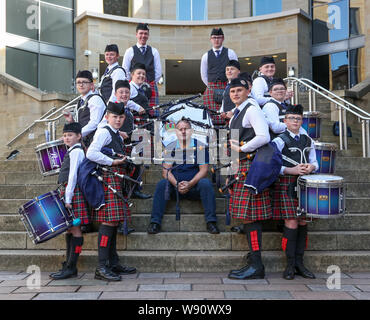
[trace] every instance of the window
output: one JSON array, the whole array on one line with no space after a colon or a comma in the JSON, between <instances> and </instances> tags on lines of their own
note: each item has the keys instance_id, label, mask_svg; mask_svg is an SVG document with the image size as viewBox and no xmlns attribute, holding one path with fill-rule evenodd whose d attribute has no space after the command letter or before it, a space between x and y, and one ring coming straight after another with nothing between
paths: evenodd
<instances>
[{"instance_id":1,"label":"window","mask_svg":"<svg viewBox=\"0 0 370 320\"><path fill-rule=\"evenodd\" d=\"M6 47L6 73L7 73L35 87L37 87L38 80L37 75L38 74L37 70L38 66L37 61L38 58L36 53L26 51L8 47Z\"/></svg>"},{"instance_id":2,"label":"window","mask_svg":"<svg viewBox=\"0 0 370 320\"><path fill-rule=\"evenodd\" d=\"M207 0L177 0L177 20L207 20L208 15L207 12Z\"/></svg>"},{"instance_id":3,"label":"window","mask_svg":"<svg viewBox=\"0 0 370 320\"><path fill-rule=\"evenodd\" d=\"M252 0L252 15L255 16L280 12L282 11L282 0Z\"/></svg>"},{"instance_id":4,"label":"window","mask_svg":"<svg viewBox=\"0 0 370 320\"><path fill-rule=\"evenodd\" d=\"M129 0L104 0L103 3L104 8L104 12L105 14L109 14L121 16L129 16L129 9L130 5Z\"/></svg>"}]
</instances>

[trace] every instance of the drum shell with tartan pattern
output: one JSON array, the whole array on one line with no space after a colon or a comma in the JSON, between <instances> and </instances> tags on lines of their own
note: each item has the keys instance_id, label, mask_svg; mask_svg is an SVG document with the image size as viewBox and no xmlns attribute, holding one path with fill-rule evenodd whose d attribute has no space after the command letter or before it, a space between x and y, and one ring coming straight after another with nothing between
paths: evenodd
<instances>
[{"instance_id":1,"label":"drum shell with tartan pattern","mask_svg":"<svg viewBox=\"0 0 370 320\"><path fill-rule=\"evenodd\" d=\"M230 194L229 210L232 218L237 219L248 221L264 220L271 219L272 215L272 211L270 193L269 189L264 190L262 193L256 195L250 192L247 187L244 186L246 176L242 177L234 184ZM239 168L238 175L241 175L241 173L248 173L250 167L252 162L251 160L242 160L239 164Z\"/></svg>"}]
</instances>

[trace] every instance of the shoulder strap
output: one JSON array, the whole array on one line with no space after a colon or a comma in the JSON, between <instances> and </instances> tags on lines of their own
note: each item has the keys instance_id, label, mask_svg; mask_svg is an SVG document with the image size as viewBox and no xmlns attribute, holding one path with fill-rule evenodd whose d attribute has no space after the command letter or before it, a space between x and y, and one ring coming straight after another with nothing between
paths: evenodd
<instances>
[{"instance_id":1,"label":"shoulder strap","mask_svg":"<svg viewBox=\"0 0 370 320\"><path fill-rule=\"evenodd\" d=\"M85 107L87 106L90 99L94 96L99 96L103 102L106 107L106 104L103 97L99 94L98 93L94 93L94 94L89 95L85 101L83 106L81 107Z\"/></svg>"},{"instance_id":2,"label":"shoulder strap","mask_svg":"<svg viewBox=\"0 0 370 320\"><path fill-rule=\"evenodd\" d=\"M117 65L111 69L107 75L107 76L111 77L112 73L117 69L122 69L124 72L126 77L127 77L126 70L125 72L124 68L118 65Z\"/></svg>"}]
</instances>

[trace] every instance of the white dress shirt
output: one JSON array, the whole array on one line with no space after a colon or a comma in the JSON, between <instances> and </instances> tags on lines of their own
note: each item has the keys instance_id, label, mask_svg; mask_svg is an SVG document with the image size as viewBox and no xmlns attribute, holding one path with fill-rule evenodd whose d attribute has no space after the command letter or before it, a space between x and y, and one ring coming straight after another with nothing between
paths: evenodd
<instances>
[{"instance_id":1,"label":"white dress shirt","mask_svg":"<svg viewBox=\"0 0 370 320\"><path fill-rule=\"evenodd\" d=\"M208 52L207 52L205 53L204 53L201 59L201 67L200 65L201 78L205 85L208 86ZM238 58L236 54L232 49L228 48L228 54L229 60L238 60ZM223 48L224 47L222 47L218 49L212 48L213 51L220 50L220 54Z\"/></svg>"},{"instance_id":2,"label":"white dress shirt","mask_svg":"<svg viewBox=\"0 0 370 320\"><path fill-rule=\"evenodd\" d=\"M88 107L90 110L90 119L88 123L82 128L82 137L84 137L96 130L105 113L106 106L104 102L101 97L96 96L92 96L88 102ZM84 103L89 96L95 93L91 89L86 95L82 97Z\"/></svg>"},{"instance_id":3,"label":"white dress shirt","mask_svg":"<svg viewBox=\"0 0 370 320\"><path fill-rule=\"evenodd\" d=\"M160 57L158 50L155 48L151 47L154 60L155 84L156 83L157 83L161 77L162 75L162 71ZM131 62L134 56L134 51L132 47L129 47L124 54L122 66L125 70L128 76L128 79L132 79L131 78L130 72ZM137 43L136 46L141 50L140 48L144 46ZM145 48L148 45L144 45Z\"/></svg>"},{"instance_id":4,"label":"white dress shirt","mask_svg":"<svg viewBox=\"0 0 370 320\"><path fill-rule=\"evenodd\" d=\"M311 148L309 152L309 156L308 163L312 164L315 168L313 172L317 170L318 170L319 167L316 156L316 152L314 148L314 142L311 137L310 139L311 141L311 146L313 146L313 148ZM279 137L278 137L273 140L273 141L276 145L279 151L282 152L283 149L285 145L285 142ZM282 166L280 171L280 175L284 175L285 166ZM293 138L297 135L292 132L288 130L287 130L292 138ZM299 133L298 136L299 136L303 133Z\"/></svg>"},{"instance_id":5,"label":"white dress shirt","mask_svg":"<svg viewBox=\"0 0 370 320\"><path fill-rule=\"evenodd\" d=\"M113 159L107 156L101 152L102 148L107 145L112 141L111 134L106 128L100 127L95 133L93 141L89 147L86 156L88 159L99 164L103 165L107 165L111 166L113 162ZM108 124L105 124L110 127L112 131L116 133L118 131Z\"/></svg>"},{"instance_id":6,"label":"white dress shirt","mask_svg":"<svg viewBox=\"0 0 370 320\"><path fill-rule=\"evenodd\" d=\"M119 80L126 80L127 78L126 74L125 73L122 69L118 68L117 69L113 71L111 75L112 83L112 91L109 101L116 101L115 92L115 85L118 79ZM120 64L117 62L113 64L108 66L109 71L110 73L111 69ZM100 87L105 77L104 75L101 79L99 86Z\"/></svg>"},{"instance_id":7,"label":"white dress shirt","mask_svg":"<svg viewBox=\"0 0 370 320\"><path fill-rule=\"evenodd\" d=\"M68 180L65 192L65 203L71 204L73 198L74 192L77 182L77 174L78 168L81 163L84 159L85 155L83 150L79 148L74 148L69 154L70 160L70 164ZM70 149L74 147L75 146L82 146L80 145L82 144L78 143L68 148Z\"/></svg>"},{"instance_id":8,"label":"white dress shirt","mask_svg":"<svg viewBox=\"0 0 370 320\"><path fill-rule=\"evenodd\" d=\"M245 128L253 128L255 133L255 137L241 147L241 151L247 153L253 152L258 148L264 145L270 141L269 129L264 115L260 107L255 105L251 100L254 99L248 99L242 103L238 108L240 112L245 108L248 103L252 103L247 110L242 121L242 126ZM234 117L234 116L230 120L230 125Z\"/></svg>"},{"instance_id":9,"label":"white dress shirt","mask_svg":"<svg viewBox=\"0 0 370 320\"><path fill-rule=\"evenodd\" d=\"M271 98L270 97L266 97L264 96L267 92L268 94L268 86L265 79L261 77L258 77L253 81L251 93L253 97L259 104L261 106L268 102Z\"/></svg>"}]
</instances>

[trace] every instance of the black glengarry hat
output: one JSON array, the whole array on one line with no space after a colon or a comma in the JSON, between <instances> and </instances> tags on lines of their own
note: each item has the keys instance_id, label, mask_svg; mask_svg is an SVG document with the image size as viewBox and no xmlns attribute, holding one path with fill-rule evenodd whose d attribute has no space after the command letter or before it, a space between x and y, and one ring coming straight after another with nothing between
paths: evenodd
<instances>
[{"instance_id":1,"label":"black glengarry hat","mask_svg":"<svg viewBox=\"0 0 370 320\"><path fill-rule=\"evenodd\" d=\"M110 44L106 46L105 51L106 52L117 52L115 53L119 54L119 50L117 45L115 44Z\"/></svg>"},{"instance_id":2,"label":"black glengarry hat","mask_svg":"<svg viewBox=\"0 0 370 320\"><path fill-rule=\"evenodd\" d=\"M136 31L141 30L145 30L149 31L149 27L148 23L138 23L137 28L136 26Z\"/></svg>"},{"instance_id":3,"label":"black glengarry hat","mask_svg":"<svg viewBox=\"0 0 370 320\"><path fill-rule=\"evenodd\" d=\"M248 83L246 79L245 78L237 77L239 78L232 79L229 84L230 89L231 88L238 87L243 87L247 89L249 89Z\"/></svg>"},{"instance_id":4,"label":"black glengarry hat","mask_svg":"<svg viewBox=\"0 0 370 320\"><path fill-rule=\"evenodd\" d=\"M273 87L273 86L278 85L283 85L286 89L286 85L283 79L281 78L273 78L273 79L269 85L269 90L268 88L269 92Z\"/></svg>"},{"instance_id":5,"label":"black glengarry hat","mask_svg":"<svg viewBox=\"0 0 370 320\"><path fill-rule=\"evenodd\" d=\"M138 63L136 63L131 67L130 72L134 72L137 69L141 69L146 71L146 69L145 64L137 62Z\"/></svg>"},{"instance_id":6,"label":"black glengarry hat","mask_svg":"<svg viewBox=\"0 0 370 320\"><path fill-rule=\"evenodd\" d=\"M125 114L125 107L123 103L117 102L108 102L107 108L107 112L117 115L121 115Z\"/></svg>"},{"instance_id":7,"label":"black glengarry hat","mask_svg":"<svg viewBox=\"0 0 370 320\"><path fill-rule=\"evenodd\" d=\"M303 115L303 106L299 104L295 105L289 105L286 110L286 115L289 114Z\"/></svg>"},{"instance_id":8,"label":"black glengarry hat","mask_svg":"<svg viewBox=\"0 0 370 320\"><path fill-rule=\"evenodd\" d=\"M211 32L211 36L215 35L220 36L224 36L224 34L222 28L213 28Z\"/></svg>"},{"instance_id":9,"label":"black glengarry hat","mask_svg":"<svg viewBox=\"0 0 370 320\"><path fill-rule=\"evenodd\" d=\"M250 83L254 83L253 82L251 75L246 72L241 73L239 74L239 78L242 78L250 82Z\"/></svg>"},{"instance_id":10,"label":"black glengarry hat","mask_svg":"<svg viewBox=\"0 0 370 320\"><path fill-rule=\"evenodd\" d=\"M88 79L92 82L93 82L93 78L92 73L88 70L83 70L81 71L79 70L76 76L76 80L78 78L84 78Z\"/></svg>"},{"instance_id":11,"label":"black glengarry hat","mask_svg":"<svg viewBox=\"0 0 370 320\"><path fill-rule=\"evenodd\" d=\"M128 80L117 80L115 84L115 91L116 91L120 88L128 88L130 91L130 85Z\"/></svg>"},{"instance_id":12,"label":"black glengarry hat","mask_svg":"<svg viewBox=\"0 0 370 320\"><path fill-rule=\"evenodd\" d=\"M234 67L238 69L239 70L241 69L239 61L235 60L231 60L227 63L226 67Z\"/></svg>"},{"instance_id":13,"label":"black glengarry hat","mask_svg":"<svg viewBox=\"0 0 370 320\"><path fill-rule=\"evenodd\" d=\"M66 123L63 128L63 133L68 132L72 132L77 134L81 134L82 128L81 124L77 122L73 122L71 123Z\"/></svg>"},{"instance_id":14,"label":"black glengarry hat","mask_svg":"<svg viewBox=\"0 0 370 320\"><path fill-rule=\"evenodd\" d=\"M260 66L260 67L266 64L275 64L274 58L272 57L264 57L261 59Z\"/></svg>"}]
</instances>

